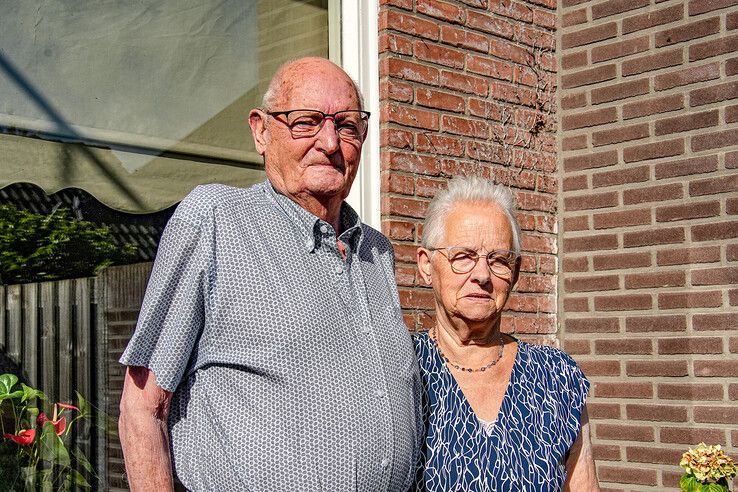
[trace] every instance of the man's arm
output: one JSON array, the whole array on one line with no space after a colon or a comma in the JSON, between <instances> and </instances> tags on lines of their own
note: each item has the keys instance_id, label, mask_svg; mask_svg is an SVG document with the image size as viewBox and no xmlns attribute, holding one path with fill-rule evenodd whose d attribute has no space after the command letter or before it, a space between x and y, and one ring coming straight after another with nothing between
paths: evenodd
<instances>
[{"instance_id":1,"label":"man's arm","mask_svg":"<svg viewBox=\"0 0 738 492\"><path fill-rule=\"evenodd\" d=\"M596 474L596 470L592 452L590 436L588 416L586 406L582 410L580 431L577 439L570 450L566 463L567 475L567 479L564 488L565 491L577 492L599 492L600 490Z\"/></svg>"},{"instance_id":2,"label":"man's arm","mask_svg":"<svg viewBox=\"0 0 738 492\"><path fill-rule=\"evenodd\" d=\"M154 490L161 492L173 490L173 482L167 425L167 421L172 393L157 386L154 373L147 368L136 366L127 366L123 391L120 403L119 434L125 460L125 467L131 491L145 491Z\"/></svg>"}]
</instances>

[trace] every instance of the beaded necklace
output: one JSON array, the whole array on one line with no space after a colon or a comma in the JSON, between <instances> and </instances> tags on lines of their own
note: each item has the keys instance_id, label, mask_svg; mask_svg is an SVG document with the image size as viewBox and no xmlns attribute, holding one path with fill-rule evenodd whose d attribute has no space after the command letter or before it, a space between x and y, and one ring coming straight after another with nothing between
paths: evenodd
<instances>
[{"instance_id":1,"label":"beaded necklace","mask_svg":"<svg viewBox=\"0 0 738 492\"><path fill-rule=\"evenodd\" d=\"M495 359L480 368L466 368L448 358L440 348L436 335L436 327L432 326L430 333L430 338L439 354L444 360L446 364L451 366L460 371L472 373L473 372L484 372L498 363L502 357L504 349L504 345L501 333L499 339L499 347L497 355Z\"/></svg>"}]
</instances>

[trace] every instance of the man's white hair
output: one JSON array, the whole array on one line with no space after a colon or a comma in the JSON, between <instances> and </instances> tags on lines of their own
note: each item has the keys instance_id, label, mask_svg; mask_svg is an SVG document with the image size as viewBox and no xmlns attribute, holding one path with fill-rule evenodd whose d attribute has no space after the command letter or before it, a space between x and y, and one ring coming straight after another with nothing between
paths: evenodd
<instances>
[{"instance_id":1,"label":"man's white hair","mask_svg":"<svg viewBox=\"0 0 738 492\"><path fill-rule=\"evenodd\" d=\"M516 217L516 205L513 193L506 187L478 177L455 177L450 181L446 190L442 190L437 193L427 209L421 245L426 248L449 246L454 245L443 245L446 219L453 206L461 202L477 202L497 204L503 211L511 226L513 237L513 250L519 255L521 250L520 241L521 232Z\"/></svg>"}]
</instances>

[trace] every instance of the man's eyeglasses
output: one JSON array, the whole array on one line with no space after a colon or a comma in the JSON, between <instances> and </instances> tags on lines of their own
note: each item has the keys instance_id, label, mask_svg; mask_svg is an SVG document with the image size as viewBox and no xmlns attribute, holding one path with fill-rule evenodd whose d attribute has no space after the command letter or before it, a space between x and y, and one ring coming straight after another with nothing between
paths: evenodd
<instances>
[{"instance_id":1,"label":"man's eyeglasses","mask_svg":"<svg viewBox=\"0 0 738 492\"><path fill-rule=\"evenodd\" d=\"M480 254L475 251L465 247L452 246L443 248L428 248L432 251L438 251L444 255L449 262L451 268L455 273L462 274L472 271L480 258ZM494 250L483 255L492 273L496 276L504 279L508 279L512 277L512 273L515 268L516 263L520 256L513 251L507 250Z\"/></svg>"},{"instance_id":2,"label":"man's eyeglasses","mask_svg":"<svg viewBox=\"0 0 738 492\"><path fill-rule=\"evenodd\" d=\"M327 114L317 110L303 109L296 109L285 111L265 112L271 117L283 116L285 121L279 120L287 125L293 138L306 138L315 136L322 128L327 118L332 119L341 140L348 141L362 141L366 135L370 113L365 111L355 110L338 111L332 114Z\"/></svg>"}]
</instances>

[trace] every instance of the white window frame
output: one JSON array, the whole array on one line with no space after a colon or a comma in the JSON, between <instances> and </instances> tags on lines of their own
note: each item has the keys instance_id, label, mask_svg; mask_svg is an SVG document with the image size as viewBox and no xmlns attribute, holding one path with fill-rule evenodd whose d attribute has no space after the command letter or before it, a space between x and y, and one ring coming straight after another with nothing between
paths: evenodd
<instances>
[{"instance_id":1,"label":"white window frame","mask_svg":"<svg viewBox=\"0 0 738 492\"><path fill-rule=\"evenodd\" d=\"M329 32L339 31L333 28L340 22L340 58L339 62L346 71L358 84L364 96L366 109L372 113L366 142L363 147L361 164L347 201L359 214L363 222L379 230L381 229L380 198L381 172L379 148L379 108L378 39L378 0L342 0L340 4L340 19L329 19ZM337 12L336 8L329 8L329 12Z\"/></svg>"}]
</instances>

